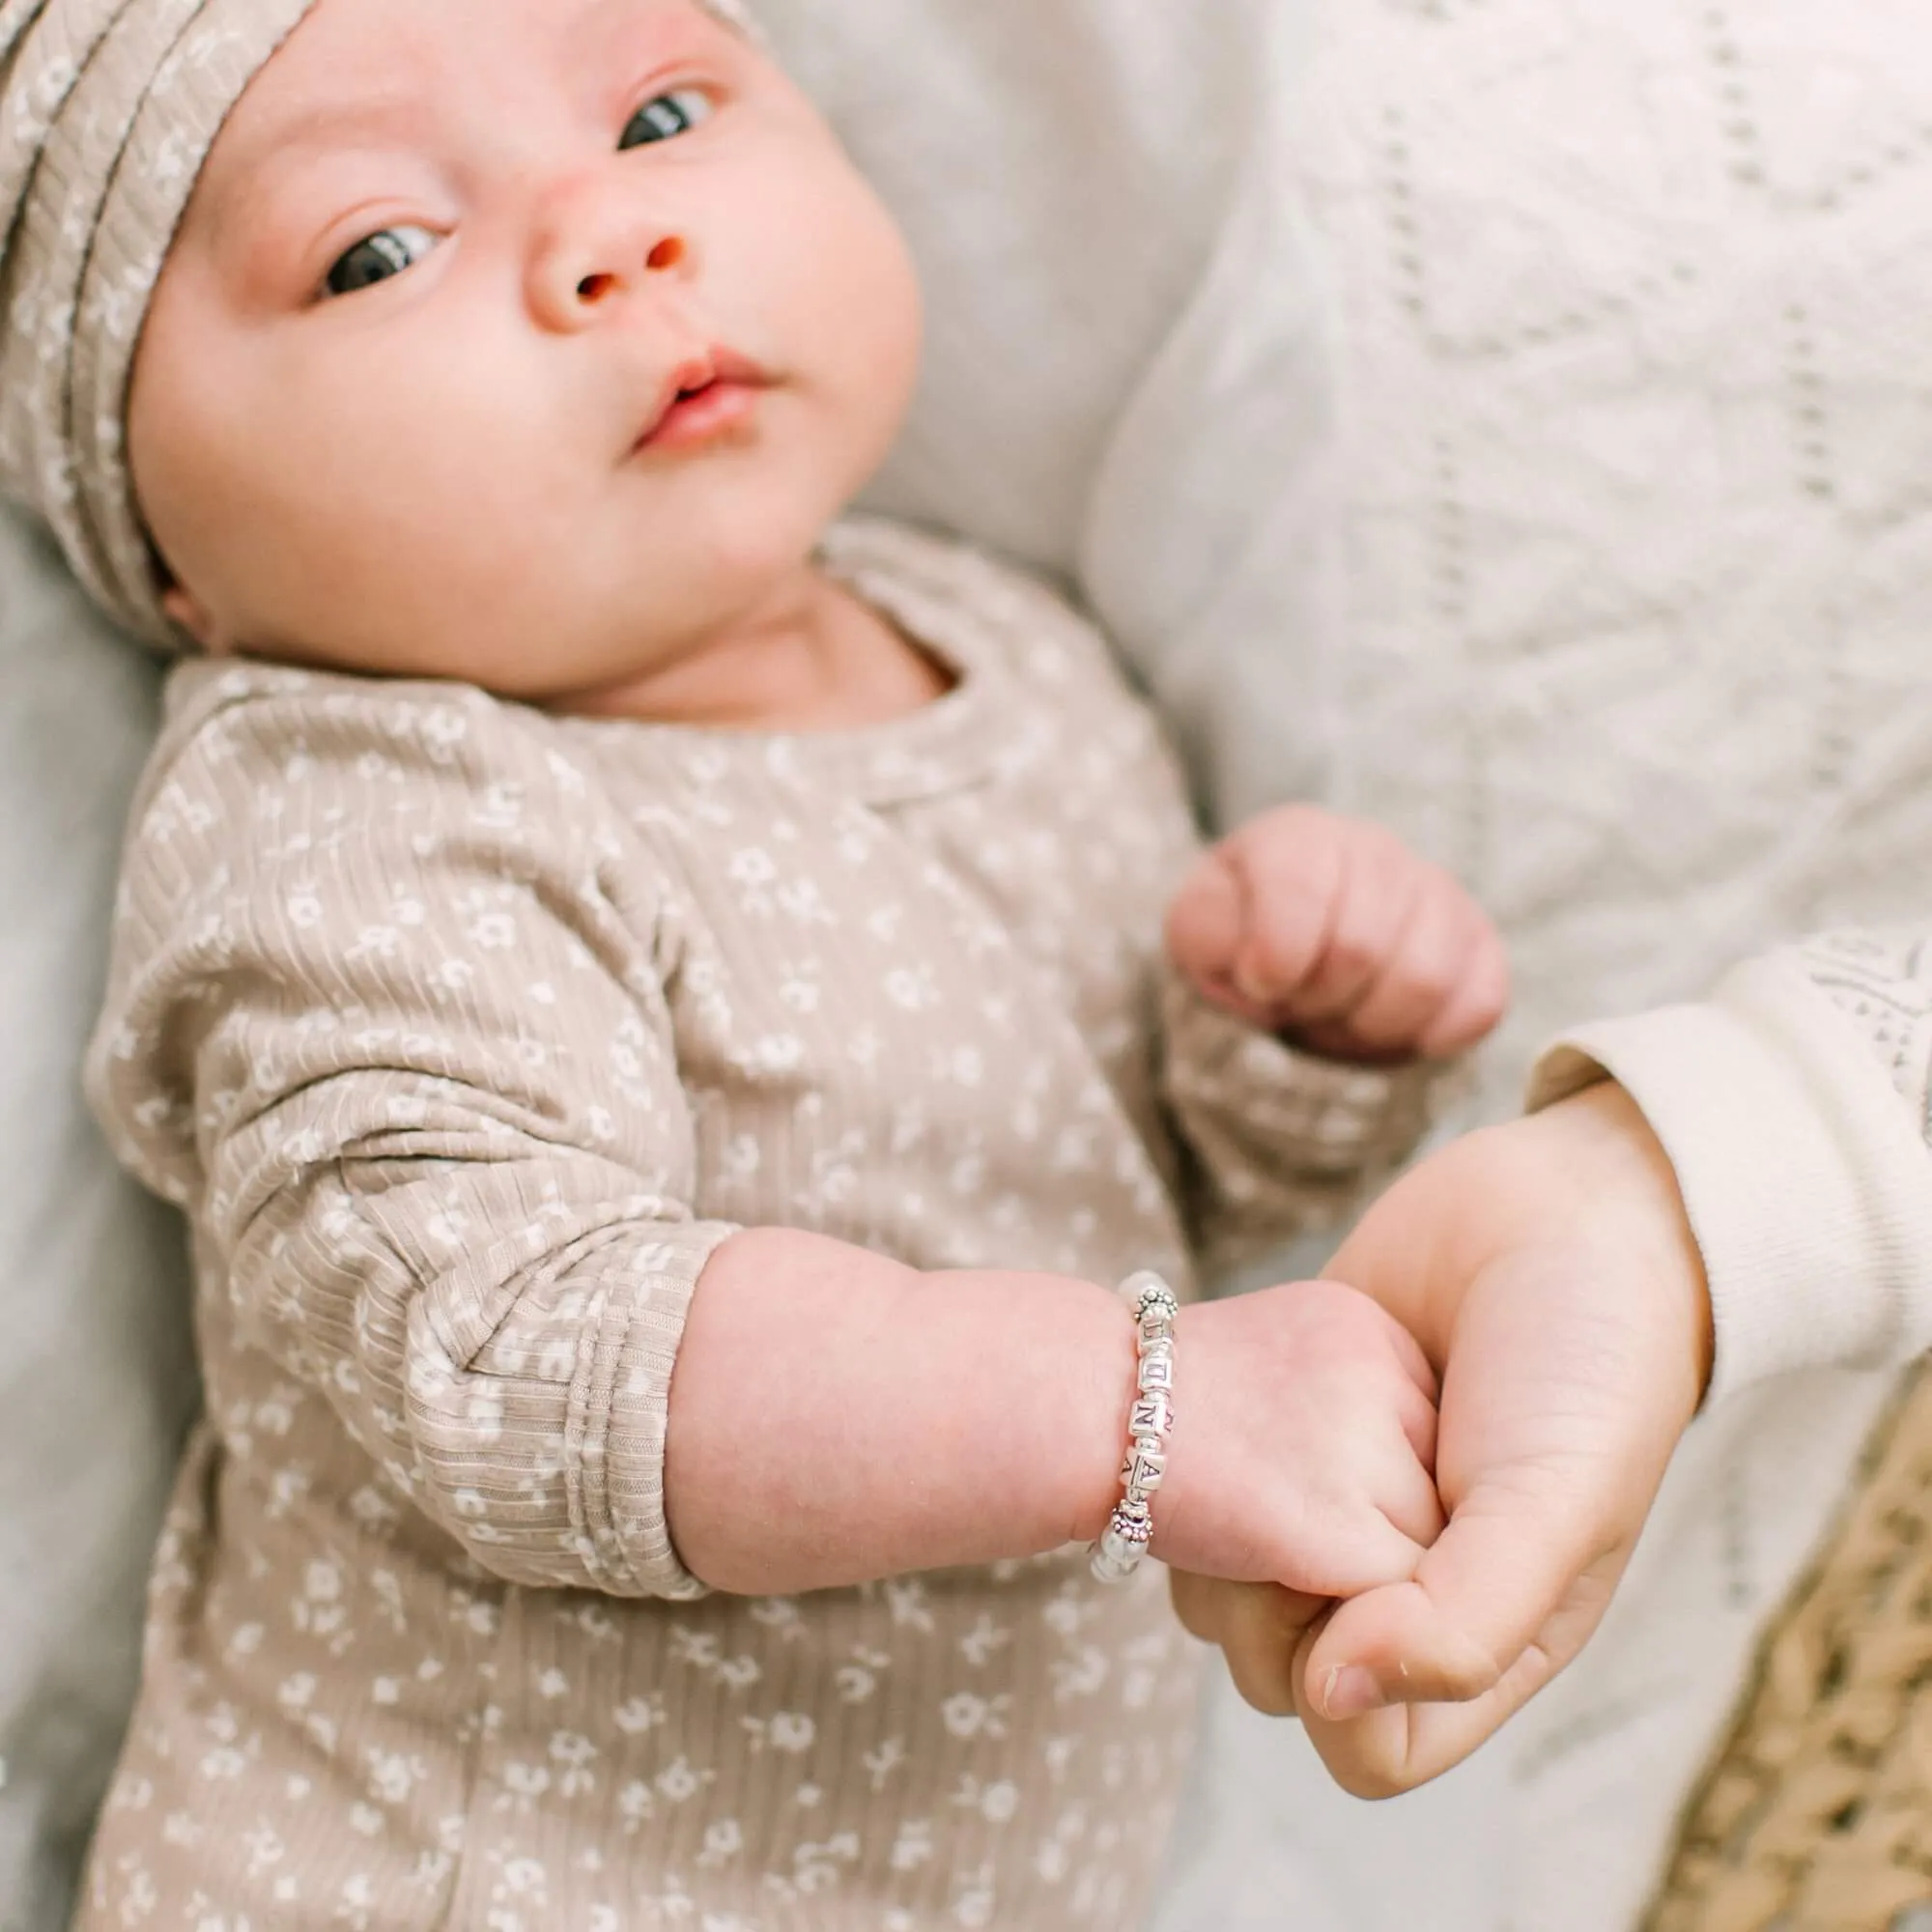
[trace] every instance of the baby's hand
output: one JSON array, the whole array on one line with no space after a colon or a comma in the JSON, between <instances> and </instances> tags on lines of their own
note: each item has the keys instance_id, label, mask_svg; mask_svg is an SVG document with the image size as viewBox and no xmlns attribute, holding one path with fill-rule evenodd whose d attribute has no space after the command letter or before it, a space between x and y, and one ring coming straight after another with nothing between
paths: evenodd
<instances>
[{"instance_id":1,"label":"baby's hand","mask_svg":"<svg viewBox=\"0 0 1932 1932\"><path fill-rule=\"evenodd\" d=\"M1261 814L1206 852L1183 881L1168 913L1167 946L1174 962L1209 1000L1251 1023L1333 1059L1368 1063L1450 1056L1475 1043L1494 1026L1506 1004L1509 973L1503 944L1492 923L1456 880L1376 825L1293 804Z\"/></svg>"},{"instance_id":2,"label":"baby's hand","mask_svg":"<svg viewBox=\"0 0 1932 1932\"><path fill-rule=\"evenodd\" d=\"M1409 1578L1443 1524L1433 1475L1435 1380L1421 1350L1405 1330L1365 1296L1335 1282L1295 1283L1183 1310L1177 1321L1177 1411L1166 1482L1154 1499L1152 1553L1174 1568L1177 1605L1191 1629L1227 1649L1243 1690L1254 1702L1268 1704L1275 1674L1289 1669L1299 1634L1336 1598Z\"/></svg>"}]
</instances>

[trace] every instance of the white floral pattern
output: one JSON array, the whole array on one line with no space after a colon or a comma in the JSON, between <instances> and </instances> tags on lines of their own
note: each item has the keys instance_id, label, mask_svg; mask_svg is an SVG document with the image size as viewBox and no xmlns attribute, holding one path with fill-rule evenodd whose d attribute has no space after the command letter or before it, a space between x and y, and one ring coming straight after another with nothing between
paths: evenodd
<instances>
[{"instance_id":1,"label":"white floral pattern","mask_svg":"<svg viewBox=\"0 0 1932 1932\"><path fill-rule=\"evenodd\" d=\"M669 1544L661 1492L668 1381L692 1284L720 1238L746 1222L802 1225L931 1267L1023 1264L1108 1279L1152 1264L1185 1285L1198 1242L1275 1236L1337 1204L1361 1168L1417 1127L1419 1083L1321 1067L1161 984L1158 919L1194 838L1174 761L1094 633L1045 593L966 552L879 526L851 525L828 540L828 562L954 668L949 696L879 729L804 737L550 718L455 686L379 684L261 667L185 667L137 811L91 1090L123 1157L192 1215L210 1406L156 1565L143 1697L93 1857L82 1926L363 1926L1120 1927L1135 1911L1188 1746L1196 1678L1157 1577L1109 1592L1065 1554L771 1603L704 1596Z\"/></svg>"}]
</instances>

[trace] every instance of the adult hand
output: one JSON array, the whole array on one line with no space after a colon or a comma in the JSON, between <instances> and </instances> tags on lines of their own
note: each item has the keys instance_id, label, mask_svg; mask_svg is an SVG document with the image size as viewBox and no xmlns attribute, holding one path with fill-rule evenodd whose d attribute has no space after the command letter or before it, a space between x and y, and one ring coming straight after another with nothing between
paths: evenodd
<instances>
[{"instance_id":1,"label":"adult hand","mask_svg":"<svg viewBox=\"0 0 1932 1932\"><path fill-rule=\"evenodd\" d=\"M1238 1684L1264 1708L1297 1712L1337 1781L1361 1796L1391 1795L1428 1781L1467 1755L1577 1655L1603 1616L1708 1378L1712 1346L1708 1286L1669 1163L1629 1095L1606 1083L1530 1118L1466 1137L1421 1164L1374 1205L1328 1270L1377 1298L1413 1332L1444 1375L1435 1475L1450 1522L1407 1581L1367 1591L1311 1622L1307 1604L1282 1594L1215 1592L1179 1581L1176 1600L1190 1626L1229 1647Z\"/></svg>"}]
</instances>

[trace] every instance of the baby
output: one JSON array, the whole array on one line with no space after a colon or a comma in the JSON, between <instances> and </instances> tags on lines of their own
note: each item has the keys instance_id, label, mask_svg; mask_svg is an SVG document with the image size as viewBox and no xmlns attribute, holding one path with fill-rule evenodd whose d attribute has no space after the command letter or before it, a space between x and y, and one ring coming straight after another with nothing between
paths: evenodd
<instances>
[{"instance_id":1,"label":"baby","mask_svg":"<svg viewBox=\"0 0 1932 1932\"><path fill-rule=\"evenodd\" d=\"M1455 883L1369 826L1285 808L1200 853L1171 755L1092 629L1036 583L936 537L839 517L893 440L915 377L919 300L901 239L825 127L738 19L682 0L17 0L0 8L0 478L50 519L82 579L129 627L185 655L134 815L91 1093L118 1150L192 1221L207 1399L155 1571L142 1696L93 1853L82 1927L1123 1928L1140 1909L1188 1742L1197 1675L1137 1537L1182 1572L1333 1598L1406 1577L1437 1531L1432 1372L1405 1331L1350 1289L1310 1283L1140 1318L1109 1285L1151 1269L1186 1299L1198 1266L1303 1228L1412 1144L1435 1064L1487 1033L1505 997L1499 942Z\"/></svg>"}]
</instances>

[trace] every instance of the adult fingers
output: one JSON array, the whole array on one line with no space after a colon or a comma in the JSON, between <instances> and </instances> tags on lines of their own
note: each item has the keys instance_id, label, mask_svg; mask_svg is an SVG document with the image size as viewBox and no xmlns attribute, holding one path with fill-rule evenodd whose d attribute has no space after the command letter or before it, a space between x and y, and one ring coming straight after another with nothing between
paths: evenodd
<instances>
[{"instance_id":1,"label":"adult fingers","mask_svg":"<svg viewBox=\"0 0 1932 1932\"><path fill-rule=\"evenodd\" d=\"M1526 1650L1487 1694L1463 1704L1394 1705L1348 1721L1333 1721L1321 1714L1321 1703L1328 1673L1311 1674L1309 1660L1327 1634L1327 1626L1316 1625L1304 1634L1295 1662L1301 1717L1312 1744L1338 1785L1359 1798L1381 1799L1410 1791L1448 1771L1478 1748L1539 1690L1560 1667L1560 1660L1538 1645Z\"/></svg>"}]
</instances>

